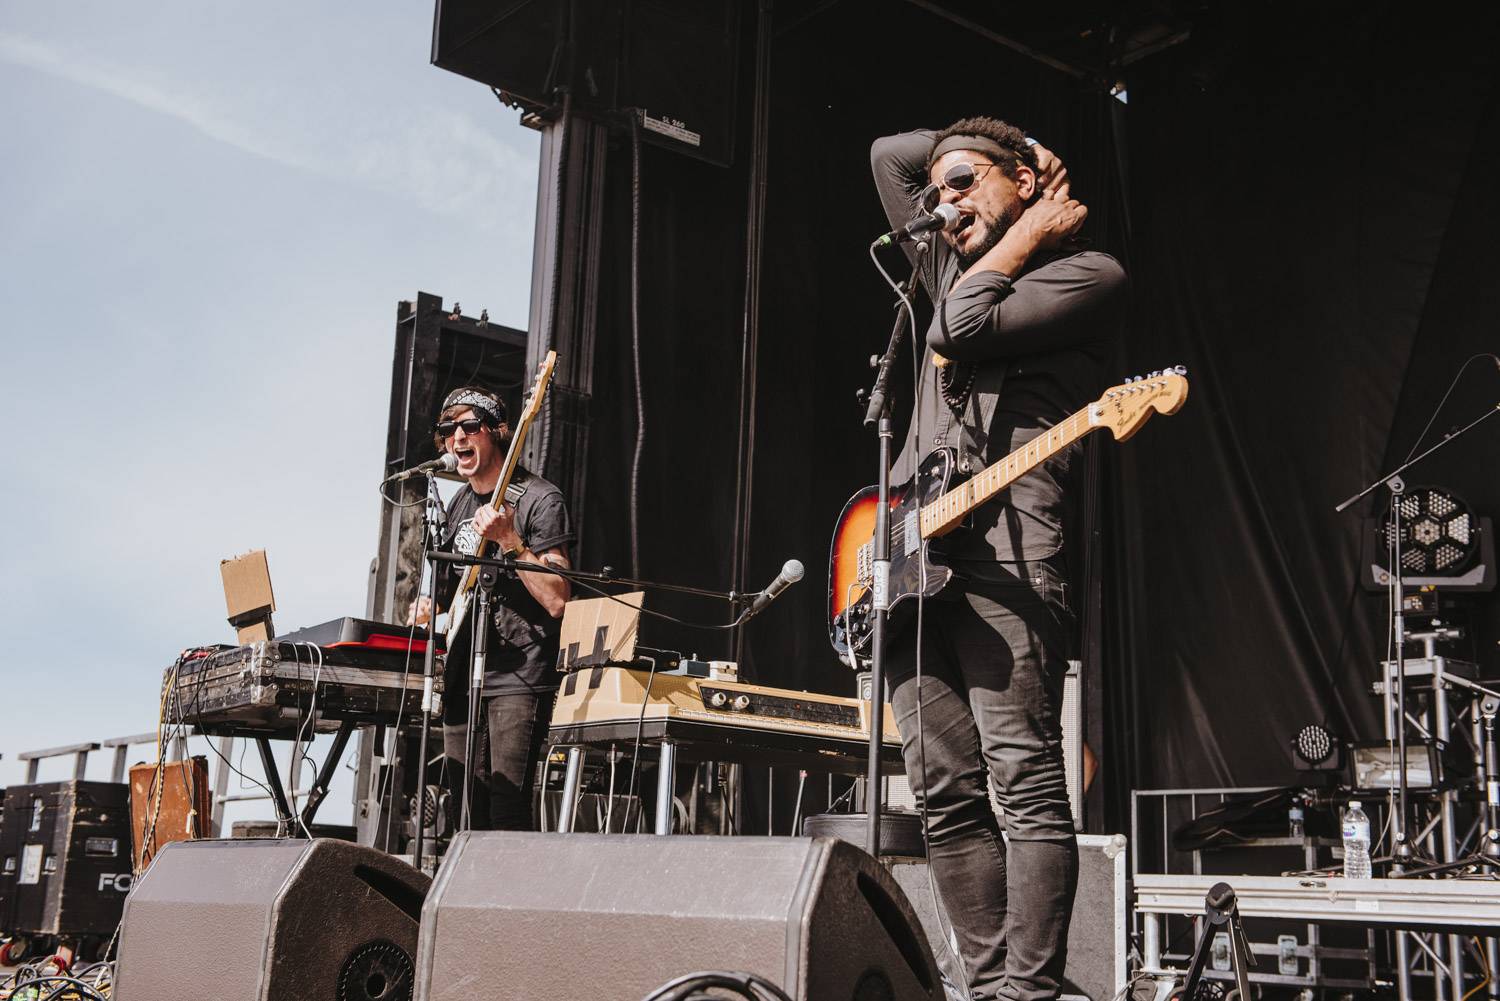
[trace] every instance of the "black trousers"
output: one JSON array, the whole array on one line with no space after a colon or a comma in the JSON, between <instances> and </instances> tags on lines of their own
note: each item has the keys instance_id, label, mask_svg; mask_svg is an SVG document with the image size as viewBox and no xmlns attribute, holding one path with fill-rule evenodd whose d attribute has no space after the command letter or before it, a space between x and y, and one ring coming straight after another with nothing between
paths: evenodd
<instances>
[{"instance_id":1,"label":"black trousers","mask_svg":"<svg viewBox=\"0 0 1500 1001\"><path fill-rule=\"evenodd\" d=\"M891 644L887 656L893 707L902 737L906 769L919 803L925 799L929 823L929 865L953 926L973 997L1035 1001L1057 997L1065 965L1068 924L1077 881L1077 848L1062 756L1060 712L1071 621L1060 573L1038 562L1012 583L963 585L925 602L920 640L914 615ZM1002 814L1007 844L989 797L991 783Z\"/></svg>"},{"instance_id":2,"label":"black trousers","mask_svg":"<svg viewBox=\"0 0 1500 1001\"><path fill-rule=\"evenodd\" d=\"M534 785L540 751L551 717L556 692L540 694L508 694L485 697L475 739L476 752L472 786L471 825L476 830L537 830L533 807ZM466 729L463 723L446 725L443 737L445 755L459 765L449 784L456 800L461 794L465 759Z\"/></svg>"}]
</instances>

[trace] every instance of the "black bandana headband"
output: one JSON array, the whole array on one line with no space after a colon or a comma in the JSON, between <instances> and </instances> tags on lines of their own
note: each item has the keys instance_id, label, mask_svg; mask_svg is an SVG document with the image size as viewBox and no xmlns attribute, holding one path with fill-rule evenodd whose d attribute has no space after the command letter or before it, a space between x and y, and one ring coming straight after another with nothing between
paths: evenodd
<instances>
[{"instance_id":1,"label":"black bandana headband","mask_svg":"<svg viewBox=\"0 0 1500 1001\"><path fill-rule=\"evenodd\" d=\"M995 162L999 163L1009 159L1025 162L1019 154L986 137L970 135L952 135L936 144L929 158L928 165L929 171L941 156L953 150L962 150L982 153L988 156Z\"/></svg>"},{"instance_id":2,"label":"black bandana headband","mask_svg":"<svg viewBox=\"0 0 1500 1001\"><path fill-rule=\"evenodd\" d=\"M466 388L453 390L445 399L440 412L445 412L454 407L468 407L493 426L498 426L506 421L505 405L497 398L477 390Z\"/></svg>"}]
</instances>

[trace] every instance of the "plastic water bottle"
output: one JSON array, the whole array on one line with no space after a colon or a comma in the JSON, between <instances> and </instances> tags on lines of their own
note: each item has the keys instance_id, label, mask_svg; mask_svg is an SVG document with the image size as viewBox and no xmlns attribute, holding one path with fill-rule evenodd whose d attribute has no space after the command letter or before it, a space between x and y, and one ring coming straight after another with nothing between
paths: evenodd
<instances>
[{"instance_id":1,"label":"plastic water bottle","mask_svg":"<svg viewBox=\"0 0 1500 1001\"><path fill-rule=\"evenodd\" d=\"M1351 800L1342 820L1342 838L1344 854L1343 871L1344 878L1365 879L1372 877L1369 852L1370 842L1370 822L1359 801Z\"/></svg>"},{"instance_id":2,"label":"plastic water bottle","mask_svg":"<svg viewBox=\"0 0 1500 1001\"><path fill-rule=\"evenodd\" d=\"M1288 813L1288 826L1289 836L1293 838L1304 838L1305 832L1304 811L1300 800L1294 799L1291 804Z\"/></svg>"}]
</instances>

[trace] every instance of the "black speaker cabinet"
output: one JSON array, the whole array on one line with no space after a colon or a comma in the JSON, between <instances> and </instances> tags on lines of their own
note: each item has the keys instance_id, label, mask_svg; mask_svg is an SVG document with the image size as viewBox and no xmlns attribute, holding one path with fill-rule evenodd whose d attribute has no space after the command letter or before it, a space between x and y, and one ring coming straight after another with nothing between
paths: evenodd
<instances>
[{"instance_id":1,"label":"black speaker cabinet","mask_svg":"<svg viewBox=\"0 0 1500 1001\"><path fill-rule=\"evenodd\" d=\"M575 112L596 113L638 109L643 139L726 167L733 160L737 73L741 58L739 28L742 17L754 18L754 6L735 0L633 0L629 3L600 3L594 0L436 0L432 63L496 88L532 107L557 106L560 86L572 89Z\"/></svg>"},{"instance_id":2,"label":"black speaker cabinet","mask_svg":"<svg viewBox=\"0 0 1500 1001\"><path fill-rule=\"evenodd\" d=\"M76 780L11 786L6 792L0 822L0 932L24 935L38 934L68 938L111 935L118 922L131 882L130 814L127 784Z\"/></svg>"},{"instance_id":3,"label":"black speaker cabinet","mask_svg":"<svg viewBox=\"0 0 1500 1001\"><path fill-rule=\"evenodd\" d=\"M418 956L416 998L429 1001L636 1001L675 977L699 970L744 971L766 977L798 1001L939 1001L943 995L930 950L905 894L878 863L854 846L834 839L470 832L455 836L424 908Z\"/></svg>"},{"instance_id":4,"label":"black speaker cabinet","mask_svg":"<svg viewBox=\"0 0 1500 1001\"><path fill-rule=\"evenodd\" d=\"M1079 882L1071 918L1068 942L1068 957L1061 994L1062 1001L1111 1001L1127 982L1127 947L1126 838L1122 835L1079 835ZM912 903L941 968L957 983L957 958L947 934L951 927L929 882L926 861L921 859L893 858L892 873Z\"/></svg>"},{"instance_id":5,"label":"black speaker cabinet","mask_svg":"<svg viewBox=\"0 0 1500 1001\"><path fill-rule=\"evenodd\" d=\"M207 1001L409 1001L421 907L431 880L406 864L372 848L336 840L258 839L178 842L165 846L139 881L126 904L113 997L120 1001L154 1001L165 998Z\"/></svg>"}]
</instances>

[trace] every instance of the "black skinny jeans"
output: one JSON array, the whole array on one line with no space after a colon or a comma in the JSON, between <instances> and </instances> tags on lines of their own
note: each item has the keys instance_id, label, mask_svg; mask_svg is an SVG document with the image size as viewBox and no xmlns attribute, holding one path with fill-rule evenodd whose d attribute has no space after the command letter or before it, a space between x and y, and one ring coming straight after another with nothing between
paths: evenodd
<instances>
[{"instance_id":1,"label":"black skinny jeans","mask_svg":"<svg viewBox=\"0 0 1500 1001\"><path fill-rule=\"evenodd\" d=\"M556 692L540 694L509 694L483 698L484 710L476 735L476 768L472 785L471 815L472 827L478 830L536 830L533 806L534 782L540 750L550 722ZM443 738L445 755L460 765L452 773L450 784L455 803L462 793L466 735L464 723L445 725Z\"/></svg>"},{"instance_id":2,"label":"black skinny jeans","mask_svg":"<svg viewBox=\"0 0 1500 1001\"><path fill-rule=\"evenodd\" d=\"M1062 756L1060 711L1071 620L1059 574L1048 564L1032 563L1012 584L967 583L924 603L921 642L921 731L917 720L917 626L914 614L892 643L887 656L893 707L902 736L906 770L919 801L925 796L929 822L930 866L958 941L973 998L1036 1001L1057 997L1065 966L1068 924L1077 880L1077 848ZM991 780L1003 814L1008 850L988 794Z\"/></svg>"}]
</instances>

